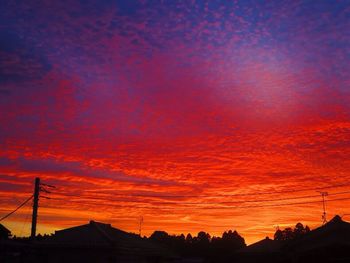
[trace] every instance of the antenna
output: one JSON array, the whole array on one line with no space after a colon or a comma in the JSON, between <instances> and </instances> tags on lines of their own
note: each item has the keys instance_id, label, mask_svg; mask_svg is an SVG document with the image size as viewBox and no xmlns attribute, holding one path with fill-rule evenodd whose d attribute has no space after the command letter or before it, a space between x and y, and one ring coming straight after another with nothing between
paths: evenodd
<instances>
[{"instance_id":1,"label":"antenna","mask_svg":"<svg viewBox=\"0 0 350 263\"><path fill-rule=\"evenodd\" d=\"M139 227L139 235L141 238L142 228L143 220L143 216L140 216Z\"/></svg>"},{"instance_id":2,"label":"antenna","mask_svg":"<svg viewBox=\"0 0 350 263\"><path fill-rule=\"evenodd\" d=\"M326 223L327 223L326 214L326 204L325 197L328 196L328 192L317 191L321 194L322 197L323 207L322 221L323 225Z\"/></svg>"}]
</instances>

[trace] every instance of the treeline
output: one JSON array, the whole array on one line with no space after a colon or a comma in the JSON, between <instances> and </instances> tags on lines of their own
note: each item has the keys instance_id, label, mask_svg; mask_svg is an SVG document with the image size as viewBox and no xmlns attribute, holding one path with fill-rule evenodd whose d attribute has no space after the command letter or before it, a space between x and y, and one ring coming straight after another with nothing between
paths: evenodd
<instances>
[{"instance_id":1,"label":"treeline","mask_svg":"<svg viewBox=\"0 0 350 263\"><path fill-rule=\"evenodd\" d=\"M227 255L232 253L246 246L244 238L237 233L239 232L230 230L223 233L222 237L211 237L210 234L203 231L199 232L196 237L188 233L186 237L184 234L178 235L170 235L164 231L155 231L149 238L150 240L168 248L173 251L179 254L184 256L201 257L207 257L219 255Z\"/></svg>"},{"instance_id":2,"label":"treeline","mask_svg":"<svg viewBox=\"0 0 350 263\"><path fill-rule=\"evenodd\" d=\"M164 231L155 231L148 239L152 241L164 246L180 255L196 257L216 257L219 255L223 257L227 257L232 255L237 251L245 247L246 245L244 238L236 231L229 230L223 233L221 237L210 236L210 234L203 231L199 232L196 237L191 235L192 234L170 235ZM287 242L296 239L309 232L310 228L298 222L294 228L288 227L282 230L278 228L274 235L274 240L282 242Z\"/></svg>"},{"instance_id":3,"label":"treeline","mask_svg":"<svg viewBox=\"0 0 350 263\"><path fill-rule=\"evenodd\" d=\"M164 231L156 231L149 237L143 237L156 243L182 256L187 257L215 258L216 262L220 262L220 258L225 259L234 255L235 252L247 246L246 245L244 238L236 231L229 230L224 232L221 237L212 236L208 233L201 231L195 236L190 235L192 234L170 235ZM300 223L297 223L294 228L288 227L282 230L278 228L274 235L274 240L286 243L292 240L296 239L309 232L310 232L310 228ZM49 235L45 234L43 236L39 234L36 238L37 241L44 241L50 239L54 234ZM30 241L30 238L26 237L18 237L14 236L12 239L26 243Z\"/></svg>"},{"instance_id":4,"label":"treeline","mask_svg":"<svg viewBox=\"0 0 350 263\"><path fill-rule=\"evenodd\" d=\"M294 229L290 227L288 227L283 230L277 229L277 230L274 235L274 240L283 241L287 241L292 240L296 238L298 238L307 233L310 232L310 228L306 225L305 228L302 223L297 223Z\"/></svg>"}]
</instances>

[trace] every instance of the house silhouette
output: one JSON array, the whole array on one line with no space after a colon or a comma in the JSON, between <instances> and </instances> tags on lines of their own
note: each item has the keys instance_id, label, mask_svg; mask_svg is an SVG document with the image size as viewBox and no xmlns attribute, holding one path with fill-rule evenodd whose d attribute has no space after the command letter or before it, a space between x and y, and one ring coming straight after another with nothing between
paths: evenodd
<instances>
[{"instance_id":1,"label":"house silhouette","mask_svg":"<svg viewBox=\"0 0 350 263\"><path fill-rule=\"evenodd\" d=\"M280 241L266 238L248 246L238 251L234 259L237 263L251 263L255 262L284 263L327 263L331 262L344 263L350 263L350 223L343 221L341 217L337 215L327 223L303 235L294 238L290 240Z\"/></svg>"},{"instance_id":2,"label":"house silhouette","mask_svg":"<svg viewBox=\"0 0 350 263\"><path fill-rule=\"evenodd\" d=\"M113 227L109 224L100 223L100 222L91 221L87 224L78 226L57 231L55 231L55 234L36 243L37 250L35 254L37 258L40 262L56 263L61 262L152 262L164 262L177 257L172 252L146 239L144 239L135 234L128 233Z\"/></svg>"},{"instance_id":3,"label":"house silhouette","mask_svg":"<svg viewBox=\"0 0 350 263\"><path fill-rule=\"evenodd\" d=\"M0 225L0 239L8 239L11 235L11 231L6 228L6 227L1 224Z\"/></svg>"},{"instance_id":4,"label":"house silhouette","mask_svg":"<svg viewBox=\"0 0 350 263\"><path fill-rule=\"evenodd\" d=\"M273 240L268 237L259 241L237 251L235 259L235 262L243 263L258 262L278 262L282 257L281 247L283 245L281 241Z\"/></svg>"},{"instance_id":5,"label":"house silhouette","mask_svg":"<svg viewBox=\"0 0 350 263\"><path fill-rule=\"evenodd\" d=\"M319 262L317 263L326 262L350 262L350 223L343 221L339 215L337 215L324 225L311 231L303 236L288 243L284 248L285 251L292 256L294 261L299 263L308 262Z\"/></svg>"}]
</instances>

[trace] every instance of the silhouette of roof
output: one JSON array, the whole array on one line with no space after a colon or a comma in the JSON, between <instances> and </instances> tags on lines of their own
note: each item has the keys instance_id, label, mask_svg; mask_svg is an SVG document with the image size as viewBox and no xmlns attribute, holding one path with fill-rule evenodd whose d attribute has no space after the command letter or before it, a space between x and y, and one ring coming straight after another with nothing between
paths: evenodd
<instances>
[{"instance_id":1,"label":"silhouette of roof","mask_svg":"<svg viewBox=\"0 0 350 263\"><path fill-rule=\"evenodd\" d=\"M99 223L101 222L90 221L89 224L82 225L57 231L55 231L55 234L44 242L46 245L64 247L80 247L103 248L115 249L122 253L145 254L170 255L170 252L148 240L145 240L135 234L128 233L113 227L109 224Z\"/></svg>"},{"instance_id":2,"label":"silhouette of roof","mask_svg":"<svg viewBox=\"0 0 350 263\"><path fill-rule=\"evenodd\" d=\"M2 236L6 236L4 235L9 236L11 235L11 231L6 228L6 227L1 224L0 225L0 235Z\"/></svg>"},{"instance_id":3,"label":"silhouette of roof","mask_svg":"<svg viewBox=\"0 0 350 263\"><path fill-rule=\"evenodd\" d=\"M350 246L350 223L343 221L339 215L336 215L334 218L324 225L316 229L311 231L300 238L293 241L288 247L299 251L316 249L324 247L334 246L339 245L346 246Z\"/></svg>"},{"instance_id":4,"label":"silhouette of roof","mask_svg":"<svg viewBox=\"0 0 350 263\"><path fill-rule=\"evenodd\" d=\"M265 237L267 238L261 240L246 247L240 250L241 253L271 253L278 252L281 246L281 242L279 241L273 240L268 237Z\"/></svg>"},{"instance_id":5,"label":"silhouette of roof","mask_svg":"<svg viewBox=\"0 0 350 263\"><path fill-rule=\"evenodd\" d=\"M116 229L112 228L109 224L105 224L93 221L88 224L82 225L61 230L55 231L55 234L49 239L50 243L70 245L83 246L100 246L104 247L106 246L110 246L114 244L113 239L105 232L112 232L112 231L117 233L118 236L122 234L118 233L123 231ZM125 236L129 234L125 232ZM116 234L113 233L114 237ZM108 228L111 228L109 231Z\"/></svg>"}]
</instances>

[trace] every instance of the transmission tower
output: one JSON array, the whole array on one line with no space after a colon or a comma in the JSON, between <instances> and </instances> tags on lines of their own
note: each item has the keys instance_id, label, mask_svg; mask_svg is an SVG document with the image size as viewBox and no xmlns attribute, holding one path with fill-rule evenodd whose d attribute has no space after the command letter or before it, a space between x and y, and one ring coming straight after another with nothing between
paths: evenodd
<instances>
[{"instance_id":1,"label":"transmission tower","mask_svg":"<svg viewBox=\"0 0 350 263\"><path fill-rule=\"evenodd\" d=\"M319 191L320 195L321 193L322 198L323 208L322 220L323 226L326 222L327 224L326 213L326 202L325 197L328 196L328 192L325 192Z\"/></svg>"}]
</instances>

